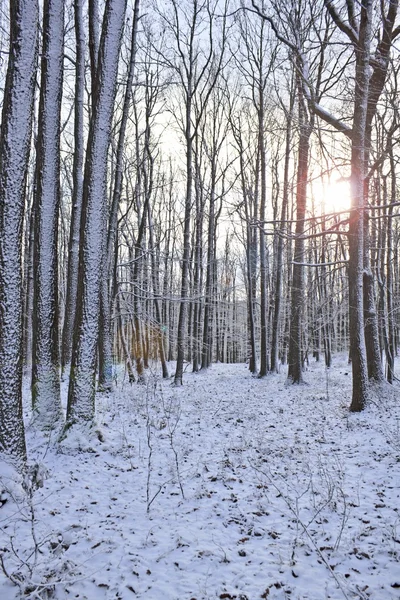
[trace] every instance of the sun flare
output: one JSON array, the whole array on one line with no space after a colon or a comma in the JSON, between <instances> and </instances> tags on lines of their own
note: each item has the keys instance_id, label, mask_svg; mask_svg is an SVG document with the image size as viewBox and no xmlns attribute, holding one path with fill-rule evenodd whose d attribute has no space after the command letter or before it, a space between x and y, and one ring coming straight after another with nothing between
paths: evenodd
<instances>
[{"instance_id":1,"label":"sun flare","mask_svg":"<svg viewBox=\"0 0 400 600\"><path fill-rule=\"evenodd\" d=\"M331 179L329 180L321 178L316 179L312 184L312 191L314 202L316 207L320 207L321 213L337 213L349 210L351 205L351 197L350 184L349 180L337 177L336 179Z\"/></svg>"}]
</instances>

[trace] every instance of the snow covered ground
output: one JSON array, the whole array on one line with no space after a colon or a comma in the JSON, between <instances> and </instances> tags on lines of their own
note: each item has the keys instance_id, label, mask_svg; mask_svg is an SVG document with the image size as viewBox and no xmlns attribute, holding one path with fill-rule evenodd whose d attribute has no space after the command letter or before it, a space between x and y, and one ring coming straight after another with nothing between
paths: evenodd
<instances>
[{"instance_id":1,"label":"snow covered ground","mask_svg":"<svg viewBox=\"0 0 400 600\"><path fill-rule=\"evenodd\" d=\"M131 385L121 377L115 394L98 396L98 421L104 440L89 443L74 436L59 449L31 426L26 427L30 461L40 463L44 486L22 496L17 486L3 476L3 484L12 490L0 510L0 545L4 568L29 598L108 600L168 600L245 599L292 600L355 599L388 600L400 598L400 386L379 390L363 414L349 414L351 376L345 357L336 357L332 369L327 373L323 364L311 363L305 375L308 386L285 386L286 372L260 380L251 377L245 365L214 365L207 373L185 374L183 388L174 388L156 373L148 374L147 385ZM20 597L20 590L0 572L0 599L11 600Z\"/></svg>"}]
</instances>

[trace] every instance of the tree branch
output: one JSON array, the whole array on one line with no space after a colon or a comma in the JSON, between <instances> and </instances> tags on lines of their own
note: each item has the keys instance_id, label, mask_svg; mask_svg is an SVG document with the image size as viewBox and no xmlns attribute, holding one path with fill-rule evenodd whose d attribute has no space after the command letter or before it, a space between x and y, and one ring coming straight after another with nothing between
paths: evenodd
<instances>
[{"instance_id":1,"label":"tree branch","mask_svg":"<svg viewBox=\"0 0 400 600\"><path fill-rule=\"evenodd\" d=\"M267 15L260 9L255 0L252 0L252 5L255 10L251 12L256 12L261 18L269 23L277 39L290 48L293 52L298 53L299 49L292 43L280 33L271 17Z\"/></svg>"},{"instance_id":2,"label":"tree branch","mask_svg":"<svg viewBox=\"0 0 400 600\"><path fill-rule=\"evenodd\" d=\"M345 33L354 46L357 46L359 42L358 34L356 30L351 25L347 25L341 18L337 12L333 4L333 0L324 0L324 4L336 26L344 33ZM351 15L351 11L350 10L349 17L354 23L354 19Z\"/></svg>"}]
</instances>

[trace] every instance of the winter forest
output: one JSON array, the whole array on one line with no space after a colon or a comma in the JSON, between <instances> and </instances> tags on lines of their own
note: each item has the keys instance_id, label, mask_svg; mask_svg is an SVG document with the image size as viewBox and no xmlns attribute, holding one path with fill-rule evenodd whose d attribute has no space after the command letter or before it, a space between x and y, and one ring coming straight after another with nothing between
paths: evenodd
<instances>
[{"instance_id":1,"label":"winter forest","mask_svg":"<svg viewBox=\"0 0 400 600\"><path fill-rule=\"evenodd\" d=\"M0 0L0 595L1 599L174 600L238 599L301 600L391 600L400 599L400 395L398 355L400 336L400 3L396 0Z\"/></svg>"}]
</instances>

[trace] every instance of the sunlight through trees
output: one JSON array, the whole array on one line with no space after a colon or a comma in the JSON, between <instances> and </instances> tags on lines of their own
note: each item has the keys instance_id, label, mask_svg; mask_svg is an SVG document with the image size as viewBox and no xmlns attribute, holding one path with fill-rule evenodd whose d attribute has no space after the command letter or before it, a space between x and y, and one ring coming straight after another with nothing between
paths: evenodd
<instances>
[{"instance_id":1,"label":"sunlight through trees","mask_svg":"<svg viewBox=\"0 0 400 600\"><path fill-rule=\"evenodd\" d=\"M55 439L66 439L72 426L89 425L86 435L96 435L96 397L112 392L122 367L133 386L146 383L148 374L160 362L163 377L182 387L186 371L206 371L215 362L246 362L251 373L264 379L284 370L290 384L303 384L308 362L324 358L327 369L335 365L335 352L348 352L352 373L352 397L346 400L351 411L361 411L368 401L371 385L394 384L400 322L399 133L400 26L398 0L292 0L283 3L273 0L67 0L14 0L0 3L2 24L0 69L2 113L0 140L0 453L20 466L26 462L22 400L23 371L30 380L35 427L54 433ZM60 385L66 377L69 389L65 418L61 404Z\"/></svg>"}]
</instances>

